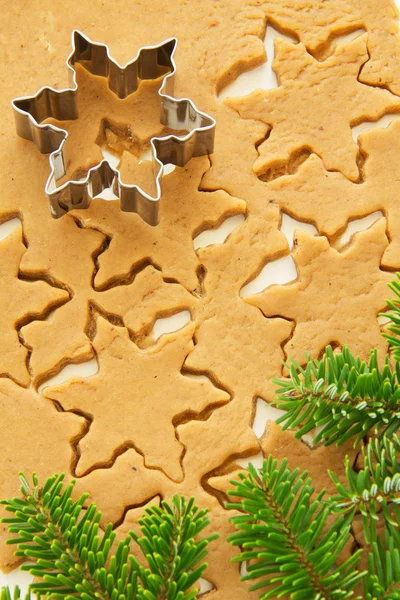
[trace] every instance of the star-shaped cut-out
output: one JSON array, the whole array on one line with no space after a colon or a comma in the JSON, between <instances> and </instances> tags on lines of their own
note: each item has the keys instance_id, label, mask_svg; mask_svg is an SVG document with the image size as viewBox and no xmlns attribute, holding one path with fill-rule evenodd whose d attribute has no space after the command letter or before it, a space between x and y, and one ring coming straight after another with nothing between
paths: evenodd
<instances>
[{"instance_id":1,"label":"star-shaped cut-out","mask_svg":"<svg viewBox=\"0 0 400 600\"><path fill-rule=\"evenodd\" d=\"M95 313L105 314L115 321L123 323L139 343L142 337L150 331L158 315L167 314L187 309L193 311L195 307L195 298L184 288L178 284L165 282L161 273L152 266L148 266L136 275L132 283L128 285L119 285L102 292L94 290L91 286L91 271L87 270L88 280L84 279L85 271L81 272L82 280L74 289L74 296L70 301L56 311L45 321L35 321L22 328L21 333L25 343L32 351L30 365L35 384L38 385L70 362L81 362L93 357L93 351L91 340ZM154 296L158 299L154 304L148 301ZM149 344L151 340L147 339L145 343Z\"/></svg>"},{"instance_id":2,"label":"star-shaped cut-out","mask_svg":"<svg viewBox=\"0 0 400 600\"><path fill-rule=\"evenodd\" d=\"M385 220L381 219L368 230L357 233L349 247L340 252L331 247L326 237L314 237L304 232L296 232L296 244L293 256L299 275L297 280L293 283L271 286L261 293L246 299L246 301L260 308L266 317L280 316L295 320L296 324L294 334L285 347L286 353L300 363L304 363L306 350L315 358L330 343L349 346L354 354L367 358L371 349L377 347L383 355L388 346L382 336L377 318L380 310L385 309L388 286L393 274L380 270L381 258L388 244L385 232Z\"/></svg>"},{"instance_id":3,"label":"star-shaped cut-out","mask_svg":"<svg viewBox=\"0 0 400 600\"><path fill-rule=\"evenodd\" d=\"M400 94L399 75L400 38L396 6L394 0L329 0L287 0L265 0L260 9L273 24L278 23L279 27L285 31L293 33L306 47L312 54L320 59L330 53L336 37L358 29L363 29L368 32L368 60L361 69L360 81L372 85L387 87L395 94Z\"/></svg>"},{"instance_id":4,"label":"star-shaped cut-out","mask_svg":"<svg viewBox=\"0 0 400 600\"><path fill-rule=\"evenodd\" d=\"M3 425L0 440L0 452L2 459L2 465L0 473L0 498L10 498L18 495L20 484L17 473L22 472L28 477L35 472L42 483L56 472L70 474L74 465L75 458L72 446L77 437L82 434L84 427L84 419L76 415L59 412L52 403L36 394L32 389L25 389L17 385L9 379L0 378L0 421ZM3 567L10 568L18 562L19 558L14 556L14 546L5 546L5 541L8 537L6 525L0 525L0 562ZM6 516L5 510L0 508L0 517Z\"/></svg>"},{"instance_id":5,"label":"star-shaped cut-out","mask_svg":"<svg viewBox=\"0 0 400 600\"><path fill-rule=\"evenodd\" d=\"M260 197L266 202L270 202L278 206L286 213L299 220L313 223L321 234L326 236L332 241L336 239L345 228L349 220L358 218L374 211L373 204L368 194L365 194L365 184L356 184L348 180L345 176L338 172L330 172L326 170L322 161L317 155L312 154L299 168L295 174L282 176L263 185L259 190Z\"/></svg>"},{"instance_id":6,"label":"star-shaped cut-out","mask_svg":"<svg viewBox=\"0 0 400 600\"><path fill-rule=\"evenodd\" d=\"M208 369L215 379L219 381L231 391L242 415L250 420L253 409L253 401L258 395L270 401L275 395L270 379L280 374L282 356L278 350L283 342L290 336L292 324L282 318L264 319L259 311L251 309L240 297L240 289L252 275L256 275L268 259L268 255L273 256L286 250L286 241L280 233L268 227L258 218L248 217L244 224L234 231L222 247L210 246L200 250L199 255L206 271L204 285L207 292L204 303L198 311L196 319L199 324L196 334L196 346L187 359L188 366L201 370Z\"/></svg>"},{"instance_id":7,"label":"star-shaped cut-out","mask_svg":"<svg viewBox=\"0 0 400 600\"><path fill-rule=\"evenodd\" d=\"M193 348L193 327L184 329L174 336L167 336L149 351L140 350L130 339L126 329L114 326L100 317L97 321L97 330L93 343L99 363L99 373L87 379L75 379L63 385L44 389L46 397L58 401L65 410L78 410L92 418L89 431L79 444L81 454L77 469L80 475L99 464L106 464L113 459L116 450L132 446L137 448L144 454L146 466L163 470L171 478L177 480L182 479L182 468L180 463L183 447L176 436L175 425L179 419L197 417L204 409L229 401L229 395L213 386L209 381L192 379L181 372L184 361Z\"/></svg>"},{"instance_id":8,"label":"star-shaped cut-out","mask_svg":"<svg viewBox=\"0 0 400 600\"><path fill-rule=\"evenodd\" d=\"M70 295L65 290L54 287L43 281L31 281L21 279L19 275L20 262L26 250L22 240L22 231L19 227L5 239L0 242L0 277L2 292L0 299L0 328L2 335L2 348L0 356L0 376L8 376L20 384L25 386L29 385L30 377L26 364L28 352L27 348L22 345L18 335L17 329L25 323L45 316L58 306L68 301Z\"/></svg>"},{"instance_id":9,"label":"star-shaped cut-out","mask_svg":"<svg viewBox=\"0 0 400 600\"><path fill-rule=\"evenodd\" d=\"M386 217L389 243L382 258L382 264L385 268L396 269L400 268L400 212L398 198L398 163L400 159L400 121L394 121L387 128L377 129L360 135L359 140L360 147L364 160L362 170L363 181L359 184L352 183L341 174L326 171L321 160L313 154L299 169L295 175L281 177L265 185L260 191L260 197L279 206L286 212L302 220L315 223L319 231L330 238L334 242L350 220L363 217L376 211L382 211Z\"/></svg>"},{"instance_id":10,"label":"star-shaped cut-out","mask_svg":"<svg viewBox=\"0 0 400 600\"><path fill-rule=\"evenodd\" d=\"M85 227L98 229L111 238L109 249L98 257L99 268L94 281L95 287L102 289L111 284L114 280L125 276L144 262L149 260L161 269L165 277L178 281L190 291L194 291L199 285L197 272L201 264L193 247L193 238L207 228L217 225L229 216L245 212L246 205L242 200L233 197L222 190L211 192L198 191L202 177L209 167L209 161L205 157L192 160L186 167L176 169L164 178L163 199L160 209L160 220L156 229L143 222L137 215L119 212L116 201L94 200L88 210L73 213Z\"/></svg>"},{"instance_id":11,"label":"star-shaped cut-out","mask_svg":"<svg viewBox=\"0 0 400 600\"><path fill-rule=\"evenodd\" d=\"M326 169L339 171L355 182L359 177L357 158L359 149L351 134L351 127L363 121L376 120L388 111L398 109L400 101L386 90L368 87L358 81L358 73L368 57L365 36L361 36L350 43L338 45L333 55L321 63L309 54L303 44L293 44L280 39L275 42L276 56L273 64L280 84L275 90L257 90L248 96L224 101L244 118L260 120L272 127L268 137L258 148L259 156L254 164L254 169L260 177L272 168L286 163L294 155L303 150L311 150L322 158Z\"/></svg>"}]
</instances>

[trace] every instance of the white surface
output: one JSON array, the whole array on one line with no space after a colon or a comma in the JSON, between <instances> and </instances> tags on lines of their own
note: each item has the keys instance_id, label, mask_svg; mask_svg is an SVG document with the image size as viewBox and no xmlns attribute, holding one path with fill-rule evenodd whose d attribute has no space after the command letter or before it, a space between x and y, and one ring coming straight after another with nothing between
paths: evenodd
<instances>
[{"instance_id":1,"label":"white surface","mask_svg":"<svg viewBox=\"0 0 400 600\"><path fill-rule=\"evenodd\" d=\"M272 27L268 26L265 44L268 55L268 61L256 69L241 75L230 85L223 90L219 97L220 100L229 96L235 96L246 95L255 89L262 87L268 89L276 87L277 83L276 77L271 68L273 57L273 41L277 35L284 37L276 32ZM241 294L245 296L256 293L275 283L283 283L294 279L296 275L294 264L290 256L267 264L260 274L252 281L242 289ZM194 241L194 247L198 249L214 243L222 243L226 238L243 220L242 216L228 218L218 229L201 233ZM97 372L97 363L95 359L80 365L69 365L56 377L42 385L40 391L49 384L59 383L75 376L87 377ZM258 438L262 436L265 426L266 420L278 418L280 411L269 406L262 399L258 399L256 413L253 428ZM157 320L154 329L155 338L167 332L176 330L186 325L188 321L188 311L184 311L172 317ZM288 239L291 247L293 243L293 234L296 229L305 230L313 235L317 232L312 225L299 222L284 214L281 229ZM375 213L365 218L352 222L341 238L341 243L345 244L354 232L369 227L381 214ZM18 584L25 591L31 579L29 575L16 571L6 576L0 573L0 586ZM393 119L400 118L400 114L385 117L376 123L365 123L353 128L353 136L355 140L361 132L375 128L386 127ZM0 225L0 240L10 234L20 223L19 219L13 219ZM206 592L213 587L203 579L201 583L201 594ZM263 457L259 454L251 459L254 465L261 466ZM245 467L250 462L247 458L236 462ZM106 199L116 198L106 191L102 196ZM170 172L173 167L168 166L165 172ZM395 1L400 7L400 0ZM143 161L149 157L143 156Z\"/></svg>"}]
</instances>

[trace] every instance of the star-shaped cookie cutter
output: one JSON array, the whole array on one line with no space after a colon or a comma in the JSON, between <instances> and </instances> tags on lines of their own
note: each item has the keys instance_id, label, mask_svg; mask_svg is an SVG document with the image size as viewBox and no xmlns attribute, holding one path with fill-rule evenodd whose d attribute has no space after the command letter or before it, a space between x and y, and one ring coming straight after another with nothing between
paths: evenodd
<instances>
[{"instance_id":1,"label":"star-shaped cookie cutter","mask_svg":"<svg viewBox=\"0 0 400 600\"><path fill-rule=\"evenodd\" d=\"M43 154L50 153L49 159L51 172L45 186L45 191L50 203L51 214L57 219L70 210L88 208L91 199L109 187L120 200L120 210L137 213L150 225L157 225L161 192L161 181L164 165L169 163L182 167L193 157L212 154L214 146L215 120L197 109L190 99L173 99L173 83L176 65L173 57L178 39L172 38L158 45L142 47L134 59L122 67L110 57L108 46L92 41L78 30L74 30L72 36L72 51L66 63L71 75L71 87L61 90L48 87L41 88L35 96L15 98L12 102L17 132L20 137L33 141ZM151 138L151 144L156 190L154 198L137 185L125 184L121 181L120 172L105 159L89 170L83 180L68 180L57 188L56 182L66 175L63 149L68 136L67 131L51 124L42 124L46 119L71 120L78 118L77 101L76 64L80 64L93 75L107 78L109 89L122 99L135 92L142 80L152 80L164 77L159 92L161 103L160 123L171 129L185 132L183 136L171 135Z\"/></svg>"}]
</instances>

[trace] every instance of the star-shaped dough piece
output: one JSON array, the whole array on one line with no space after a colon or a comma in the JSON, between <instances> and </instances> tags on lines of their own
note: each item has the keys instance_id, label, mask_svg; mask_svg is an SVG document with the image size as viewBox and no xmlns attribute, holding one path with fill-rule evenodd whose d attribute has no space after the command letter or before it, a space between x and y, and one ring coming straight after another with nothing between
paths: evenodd
<instances>
[{"instance_id":1,"label":"star-shaped dough piece","mask_svg":"<svg viewBox=\"0 0 400 600\"><path fill-rule=\"evenodd\" d=\"M197 273L200 263L193 246L193 238L201 232L213 225L218 226L226 217L245 212L245 203L221 190L213 192L200 192L199 188L202 176L210 166L207 158L199 158L191 160L185 168L177 168L163 180L163 196L160 208L160 221L157 227L152 227L134 214L121 212L117 201L94 200L88 210L78 211L73 215L86 227L96 228L111 238L109 249L98 258L99 270L94 280L95 286L101 289L107 286L117 278L125 276L144 262L149 260L161 269L165 277L176 280L192 292L199 286Z\"/></svg>"},{"instance_id":2,"label":"star-shaped dough piece","mask_svg":"<svg viewBox=\"0 0 400 600\"><path fill-rule=\"evenodd\" d=\"M56 473L71 473L75 459L72 445L83 432L84 419L76 415L59 412L51 402L41 397L31 390L22 388L7 378L0 378L0 422L3 424L0 439L1 468L0 475L0 498L4 499L19 495L19 484L18 473L23 472L28 478L35 472L41 482ZM8 536L5 525L0 525L0 563L2 567L10 568L20 560L13 556L16 547L4 545ZM3 508L0 508L0 517L5 516Z\"/></svg>"},{"instance_id":3,"label":"star-shaped dough piece","mask_svg":"<svg viewBox=\"0 0 400 600\"><path fill-rule=\"evenodd\" d=\"M326 170L321 159L313 153L299 168L296 173L280 177L263 185L259 193L266 203L270 202L280 207L284 212L301 221L313 223L321 234L333 240L343 231L350 220L358 218L375 211L370 199L364 192L365 184L360 185L349 181L345 176L338 172L330 172Z\"/></svg>"},{"instance_id":4,"label":"star-shaped dough piece","mask_svg":"<svg viewBox=\"0 0 400 600\"><path fill-rule=\"evenodd\" d=\"M0 278L2 293L0 300L0 329L2 337L2 347L0 357L0 376L7 376L13 379L18 383L25 386L29 385L30 377L26 362L28 351L19 340L17 329L25 323L37 318L44 317L58 306L68 301L69 295L65 290L54 287L43 281L32 281L24 280L19 277L19 270L21 259L27 249L22 240L22 229L19 227L5 239L0 242Z\"/></svg>"},{"instance_id":5,"label":"star-shaped dough piece","mask_svg":"<svg viewBox=\"0 0 400 600\"><path fill-rule=\"evenodd\" d=\"M265 0L259 9L273 25L277 24L280 29L291 33L301 41L311 53L320 60L330 54L335 43L335 38L358 29L363 29L368 32L368 47L369 59L361 68L360 81L372 85L386 87L396 94L400 94L399 73L400 42L397 7L394 0L323 0L278 0ZM250 13L247 18L254 20L254 15Z\"/></svg>"},{"instance_id":6,"label":"star-shaped dough piece","mask_svg":"<svg viewBox=\"0 0 400 600\"><path fill-rule=\"evenodd\" d=\"M309 54L303 44L293 44L280 39L275 42L276 57L273 64L280 83L278 88L270 90L257 90L248 96L224 101L238 112L243 118L260 120L272 126L269 136L258 148L259 156L254 164L254 171L261 177L273 167L284 164L294 155L305 149L315 152L323 159L326 169L339 171L355 182L359 177L357 159L359 147L352 137L350 128L360 122L377 120L384 114L399 107L399 100L386 90L369 87L358 82L358 75L361 67L368 58L365 36L361 36L350 43L339 45L332 56L320 63Z\"/></svg>"},{"instance_id":7,"label":"star-shaped dough piece","mask_svg":"<svg viewBox=\"0 0 400 600\"><path fill-rule=\"evenodd\" d=\"M135 340L140 346L155 343L150 334L156 318L173 314L182 310L189 310L194 315L197 301L186 289L178 284L166 283L163 278L161 272L150 265L138 273L130 285L118 285L102 292L94 290L91 285L94 266L92 262L92 269L82 273L82 279L74 289L74 296L70 301L43 321L36 321L22 328L21 333L25 343L32 351L30 365L36 386L58 372L69 362L82 362L93 357L92 338L95 314L104 314L127 327Z\"/></svg>"},{"instance_id":8,"label":"star-shaped dough piece","mask_svg":"<svg viewBox=\"0 0 400 600\"><path fill-rule=\"evenodd\" d=\"M387 220L388 234L390 243L382 258L382 266L397 270L400 266L400 210L398 197L399 191L398 181L399 177L400 139L400 121L395 121L385 129L371 131L360 136L360 147L366 159L363 169L364 177L364 183L356 188L359 196L369 205L369 211L382 210Z\"/></svg>"},{"instance_id":9,"label":"star-shaped dough piece","mask_svg":"<svg viewBox=\"0 0 400 600\"><path fill-rule=\"evenodd\" d=\"M304 232L296 232L296 244L293 256L298 272L298 279L293 283L271 286L261 293L245 299L250 303L260 308L266 317L279 316L295 320L296 324L294 335L285 347L286 354L304 364L306 350L315 358L330 343L349 346L354 354L367 358L371 349L377 347L382 353L386 352L387 345L382 336L377 318L379 311L385 307L388 294L387 284L392 280L393 275L380 269L381 258L388 244L385 232L385 219L380 219L374 226L355 235L350 246L340 253L329 245L329 241L324 237L314 237Z\"/></svg>"},{"instance_id":10,"label":"star-shaped dough piece","mask_svg":"<svg viewBox=\"0 0 400 600\"><path fill-rule=\"evenodd\" d=\"M276 257L275 251L283 252L286 246L279 245L280 236L273 229L269 230L259 219L249 217L242 226L236 229L222 246L214 245L201 249L199 255L207 273L204 282L206 294L203 304L197 313L196 320L199 325L196 331L196 346L188 358L187 365L196 369L209 371L216 380L231 391L244 419L248 424L253 408L253 399L259 395L267 400L274 398L274 389L269 380L281 372L281 361L283 357L278 349L290 335L293 325L286 320L278 318L265 320L260 312L249 306L239 295L241 288L251 277L255 277L270 257Z\"/></svg>"},{"instance_id":11,"label":"star-shaped dough piece","mask_svg":"<svg viewBox=\"0 0 400 600\"><path fill-rule=\"evenodd\" d=\"M399 173L397 156L400 160L400 121L394 121L386 128L373 130L359 136L359 143L364 159L362 170L362 183L356 184L349 182L341 173L327 172L324 168L322 162L316 155L312 155L299 169L295 175L281 177L265 185L259 194L267 202L272 202L296 218L315 223L319 231L334 241L350 220L362 217L377 211L382 211L387 219L387 225L389 244L382 258L382 266L391 269L398 269L400 265L400 212L398 200L398 182Z\"/></svg>"},{"instance_id":12,"label":"star-shaped dough piece","mask_svg":"<svg viewBox=\"0 0 400 600\"><path fill-rule=\"evenodd\" d=\"M80 475L99 464L107 464L115 455L115 451L134 446L144 455L147 466L160 469L177 481L182 477L182 468L180 463L183 447L176 436L175 426L179 419L194 418L211 405L223 404L229 400L228 394L216 388L207 380L198 381L182 374L181 370L187 356L193 348L193 327L184 329L174 336L165 336L155 347L147 351L140 350L130 339L126 329L114 326L102 318L98 318L96 335L93 342L99 364L99 373L87 379L75 379L64 385L46 388L44 395L59 402L65 410L79 410L92 420L89 431L80 444L81 455L77 468Z\"/></svg>"}]
</instances>

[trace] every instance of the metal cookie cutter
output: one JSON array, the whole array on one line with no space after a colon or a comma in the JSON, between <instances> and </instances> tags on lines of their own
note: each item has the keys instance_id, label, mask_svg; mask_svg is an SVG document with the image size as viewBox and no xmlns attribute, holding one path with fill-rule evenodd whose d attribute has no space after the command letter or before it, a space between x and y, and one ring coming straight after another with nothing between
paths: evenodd
<instances>
[{"instance_id":1,"label":"metal cookie cutter","mask_svg":"<svg viewBox=\"0 0 400 600\"><path fill-rule=\"evenodd\" d=\"M50 153L49 159L51 172L44 189L49 199L51 213L56 219L70 210L88 208L91 199L109 187L120 200L121 210L139 214L149 225L158 224L159 203L161 196L161 181L164 165L170 163L182 167L193 157L212 154L214 145L215 120L197 109L190 99L173 99L173 82L176 66L173 58L177 43L176 38L172 38L159 45L142 47L134 60L122 67L111 58L107 46L93 42L76 29L72 35L72 51L66 62L71 76L71 87L59 91L50 87L41 88L35 96L15 98L12 102L18 136L35 142L41 153ZM69 180L56 188L57 181L66 175L63 150L68 134L65 130L50 124L43 124L43 121L51 117L58 120L72 120L78 118L76 73L74 67L78 63L92 74L107 78L109 89L122 100L137 90L141 81L164 77L159 93L161 101L160 123L172 129L189 132L182 136L172 135L151 138L151 143L156 190L154 198L136 185L124 184L121 180L119 170L112 167L106 159L89 170L84 180Z\"/></svg>"}]
</instances>

